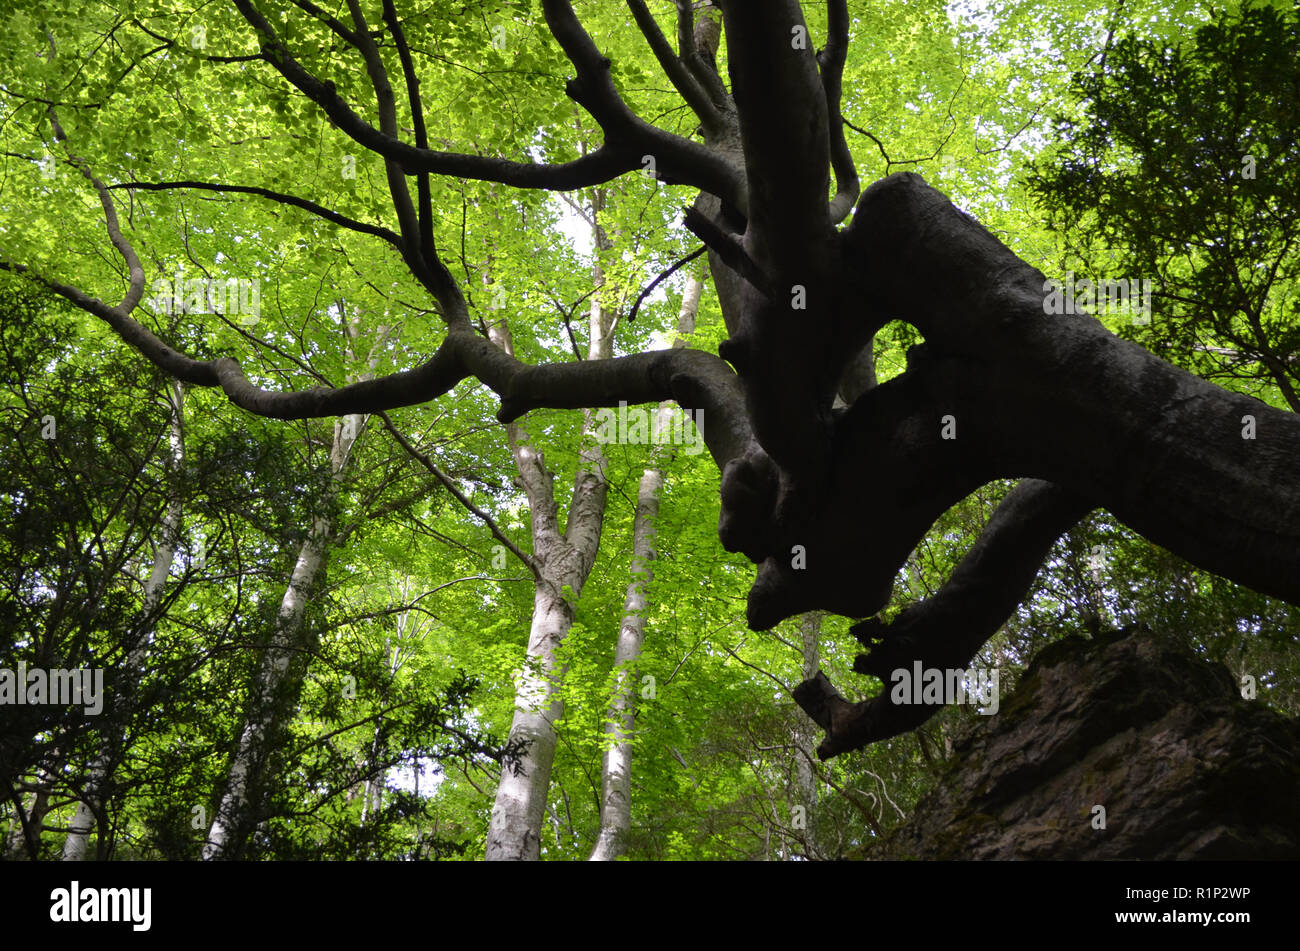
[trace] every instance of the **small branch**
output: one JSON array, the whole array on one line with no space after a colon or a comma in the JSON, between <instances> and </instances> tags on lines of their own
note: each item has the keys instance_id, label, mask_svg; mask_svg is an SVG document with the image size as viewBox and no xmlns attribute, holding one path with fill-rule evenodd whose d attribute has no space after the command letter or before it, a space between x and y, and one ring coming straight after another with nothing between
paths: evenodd
<instances>
[{"instance_id":1,"label":"small branch","mask_svg":"<svg viewBox=\"0 0 1300 951\"><path fill-rule=\"evenodd\" d=\"M634 321L641 304L655 289L661 283L686 264L696 259L707 250L707 246L702 246L679 260L653 280L637 297L626 319L630 323Z\"/></svg>"},{"instance_id":2,"label":"small branch","mask_svg":"<svg viewBox=\"0 0 1300 951\"><path fill-rule=\"evenodd\" d=\"M846 62L849 42L849 16L847 0L828 0L828 43L818 58L826 100L831 163L836 176L837 191L831 202L829 213L832 224L838 224L847 217L860 193L860 180L844 135L843 123L835 120L841 113L843 71Z\"/></svg>"},{"instance_id":3,"label":"small branch","mask_svg":"<svg viewBox=\"0 0 1300 951\"><path fill-rule=\"evenodd\" d=\"M540 568L534 558L520 549L504 532L493 518L486 512L478 507L464 495L451 479L426 455L413 446L397 429L384 411L376 413L390 433L410 456L419 462L470 512L484 523L495 537L525 565L536 579L541 580Z\"/></svg>"},{"instance_id":4,"label":"small branch","mask_svg":"<svg viewBox=\"0 0 1300 951\"><path fill-rule=\"evenodd\" d=\"M313 201L259 187L183 180L168 182L125 182L108 186L109 190L120 189L155 191L178 189L203 190L224 193L237 193L257 195L282 204L301 208L325 220L357 232L378 237L400 249L402 241L397 234L386 228L361 222L324 207Z\"/></svg>"},{"instance_id":5,"label":"small branch","mask_svg":"<svg viewBox=\"0 0 1300 951\"><path fill-rule=\"evenodd\" d=\"M719 255L725 263L771 300L777 300L779 296L775 291L768 277L743 247L737 235L726 231L709 217L694 207L684 209L684 225L710 249Z\"/></svg>"}]
</instances>

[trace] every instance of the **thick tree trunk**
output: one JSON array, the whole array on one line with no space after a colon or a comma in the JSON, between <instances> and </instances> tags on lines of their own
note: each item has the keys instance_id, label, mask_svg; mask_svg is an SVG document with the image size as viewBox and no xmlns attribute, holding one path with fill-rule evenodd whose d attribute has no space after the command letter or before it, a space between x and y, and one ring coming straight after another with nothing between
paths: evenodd
<instances>
[{"instance_id":1,"label":"thick tree trunk","mask_svg":"<svg viewBox=\"0 0 1300 951\"><path fill-rule=\"evenodd\" d=\"M401 140L391 87L368 28L356 32L381 107L378 130L352 111L332 84L310 73L250 0L235 2L273 55L270 63L349 135L384 159L401 234L381 231L437 302L449 330L427 362L371 384L283 393L254 386L234 359L195 360L175 350L130 316L144 295L144 266L119 227L111 190L83 168L103 204L110 238L127 266L131 288L117 307L47 278L48 287L104 321L162 370L197 385L221 388L233 403L267 417L289 419L367 412L426 402L473 376L501 395L500 421L509 423L534 407L587 408L675 399L707 408L705 442L722 472L721 542L761 566L749 597L747 623L758 631L813 609L866 618L887 604L900 566L939 516L979 486L1002 478L1035 479L1006 512L1029 511L1033 525L995 516L969 573L937 603L972 606L954 630L891 624L866 662L962 656L1012 610L1037 566L1002 551L1003 540L1027 536L1040 555L1051 547L1046 535L1097 506L1196 566L1300 605L1300 420L1196 378L1112 334L1090 315L1049 312L1044 277L913 173L890 176L866 190L848 227L838 228L858 190L839 105L851 20L847 0L827 2L825 46L790 41L808 32L800 0L716 0L724 14L730 95L713 66L721 36L703 20L692 29L695 5L680 3L679 58L654 38L646 12L636 15L670 80L699 118L704 145L668 133L639 118L618 93L613 71L567 0L542 0L545 22L577 74L565 89L601 126L604 144L589 156L552 166L436 152ZM707 244L729 336L715 358L694 350L526 367L476 333L466 299L432 243L427 186L418 217L405 184L409 175L454 174L516 186L567 190L600 185L636 168L644 155L655 159L661 179L702 189L685 224ZM600 525L584 519L561 536L541 456L515 441L516 459L533 508L539 583L561 591ZM890 320L905 320L924 335L904 374L871 388L867 345ZM811 680L808 712L835 722L824 755L862 745L900 722L894 714L847 728L842 705ZM603 498L603 481L588 470L575 488L575 503ZM933 636L914 643L894 635L924 630Z\"/></svg>"},{"instance_id":2,"label":"thick tree trunk","mask_svg":"<svg viewBox=\"0 0 1300 951\"><path fill-rule=\"evenodd\" d=\"M528 662L516 681L516 708L509 735L510 741L525 740L527 747L517 770L504 768L498 786L489 828L485 857L489 860L534 860L539 858L541 833L557 739L553 724L562 714L563 706L557 695L561 676L554 652L572 627L572 611L557 586L544 582L537 585L527 654Z\"/></svg>"},{"instance_id":3,"label":"thick tree trunk","mask_svg":"<svg viewBox=\"0 0 1300 951\"><path fill-rule=\"evenodd\" d=\"M175 484L184 462L183 404L184 385L172 380L169 385L170 419L169 456L166 468L173 483L167 508L162 520L150 575L145 583L139 630L129 650L123 674L134 681L142 676L153 637L154 615L159 606L181 534L182 506ZM115 735L102 737L99 754L91 766L85 786L85 796L79 801L62 853L63 861L79 861L85 858L90 835L101 815L105 789L110 781L115 756L119 754L126 726L123 716L128 711L120 709L117 713ZM124 691L120 696L130 704L131 691Z\"/></svg>"},{"instance_id":4,"label":"thick tree trunk","mask_svg":"<svg viewBox=\"0 0 1300 951\"><path fill-rule=\"evenodd\" d=\"M546 470L543 455L529 444L525 431L515 422L506 427L520 481L528 498L532 517L533 555L538 565L533 614L525 661L516 683L516 699L509 740L526 744L516 769L504 768L498 785L485 848L486 860L534 860L540 858L540 838L557 738L552 724L562 716L563 706L557 692L563 673L555 654L572 626L574 605L565 601L564 590L568 586L576 603L598 552L606 504L605 459L598 445L591 442L592 413L585 414L584 441L565 530L560 531L552 474ZM612 353L612 315L597 297L590 309L588 361L608 361ZM591 210L597 255L610 247L599 221L605 195L597 188ZM504 319L488 329L493 343L513 356L513 341ZM597 289L603 284L604 276L598 258L591 275Z\"/></svg>"}]
</instances>

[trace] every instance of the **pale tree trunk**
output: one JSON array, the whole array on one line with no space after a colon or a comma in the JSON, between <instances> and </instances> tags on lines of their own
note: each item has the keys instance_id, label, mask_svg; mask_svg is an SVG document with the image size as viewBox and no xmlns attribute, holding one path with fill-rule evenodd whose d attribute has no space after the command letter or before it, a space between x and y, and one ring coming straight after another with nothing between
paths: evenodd
<instances>
[{"instance_id":1,"label":"pale tree trunk","mask_svg":"<svg viewBox=\"0 0 1300 951\"><path fill-rule=\"evenodd\" d=\"M183 407L184 389L180 381L171 381L168 396L170 407L169 457L166 468L172 483L150 574L144 585L144 597L140 614L141 626L129 651L124 670L125 676L138 680L142 676L153 639L154 615L161 601L181 534L182 506L177 487L184 460ZM104 791L111 778L114 752L121 747L126 726L123 721L111 735L101 738L100 752L89 770L84 797L78 803L62 853L63 861L79 861L85 858L91 833L103 808Z\"/></svg>"},{"instance_id":2,"label":"pale tree trunk","mask_svg":"<svg viewBox=\"0 0 1300 951\"><path fill-rule=\"evenodd\" d=\"M645 470L640 481L635 519L631 581L628 585L615 655L615 688L608 719L603 727L607 745L602 756L601 824L598 837L590 858L593 862L615 860L626 851L625 839L631 824L631 767L636 685L634 665L640 656L645 632L647 603L645 587L653 578L651 563L655 557L654 534L663 480L661 470L655 468Z\"/></svg>"},{"instance_id":3,"label":"pale tree trunk","mask_svg":"<svg viewBox=\"0 0 1300 951\"><path fill-rule=\"evenodd\" d=\"M235 753L229 765L225 787L201 854L204 860L217 860L239 849L252 826L260 792L254 788L282 719L286 691L296 687L288 682L290 663L297 651L309 593L323 567L335 527L328 517L316 515L302 546L278 610L276 628L253 686L251 702ZM336 494L353 449L367 418L365 414L352 414L336 418L330 456L331 478L323 508L327 511ZM353 358L352 346L356 336L356 318L344 318L349 358ZM352 379L371 378L369 370Z\"/></svg>"},{"instance_id":4,"label":"pale tree trunk","mask_svg":"<svg viewBox=\"0 0 1300 951\"><path fill-rule=\"evenodd\" d=\"M640 481L633 533L632 577L626 590L624 611L615 652L615 686L608 717L603 729L606 744L602 759L601 817L600 831L589 860L610 862L626 852L626 836L631 827L631 765L636 693L635 664L639 659L644 641L647 605L645 586L653 580L654 536L664 478L659 467L645 469ZM704 282L694 271L688 279L679 313L675 347L684 347L694 330ZM663 431L672 412L671 404L660 405L656 431Z\"/></svg>"},{"instance_id":5,"label":"pale tree trunk","mask_svg":"<svg viewBox=\"0 0 1300 951\"><path fill-rule=\"evenodd\" d=\"M803 838L807 854L811 858L821 857L818 845L816 816L818 800L817 775L813 767L813 753L817 730L816 724L801 710L796 713L798 725L795 729L797 804L804 808L804 821ZM801 617L799 623L802 642L802 672L804 681L815 677L819 669L819 641L822 621L824 616L822 612L809 612Z\"/></svg>"},{"instance_id":6,"label":"pale tree trunk","mask_svg":"<svg viewBox=\"0 0 1300 951\"><path fill-rule=\"evenodd\" d=\"M524 666L517 677L515 707L508 741L526 744L517 768L503 767L495 798L485 849L485 860L537 860L540 856L540 841L557 739L553 724L564 714L559 689L564 673L555 653L572 627L574 605L565 600L564 589L568 587L576 604L598 552L606 502L605 458L598 445L591 442L592 416L588 411L584 427L584 443L565 530L559 528L552 473L547 472L543 455L532 446L519 423L508 424L507 431L520 482L527 496L532 517L533 555L537 565L533 614ZM596 293L590 310L588 360L610 359L615 318ZM598 222L605 195L597 188L591 210L597 255L611 247ZM491 340L508 353L514 354L509 327L502 319L489 328ZM603 272L598 256L592 274L595 287L603 285Z\"/></svg>"},{"instance_id":7,"label":"pale tree trunk","mask_svg":"<svg viewBox=\"0 0 1300 951\"><path fill-rule=\"evenodd\" d=\"M364 825L374 817L382 807L387 771L383 770L370 777L364 784L364 796L362 804L361 824ZM409 614L401 613L396 616L396 639L385 638L385 654L390 682L394 679L401 664L403 642L408 635ZM373 769L379 758L383 721L381 716L376 721L368 765ZM402 604L410 596L405 583L401 592ZM416 771L418 783L418 762Z\"/></svg>"}]
</instances>

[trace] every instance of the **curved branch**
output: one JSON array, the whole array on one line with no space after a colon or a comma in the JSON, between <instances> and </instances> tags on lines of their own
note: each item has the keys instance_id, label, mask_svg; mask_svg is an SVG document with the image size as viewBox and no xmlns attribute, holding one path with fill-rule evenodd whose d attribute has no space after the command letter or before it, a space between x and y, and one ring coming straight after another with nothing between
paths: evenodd
<instances>
[{"instance_id":1,"label":"curved branch","mask_svg":"<svg viewBox=\"0 0 1300 951\"><path fill-rule=\"evenodd\" d=\"M269 63L289 82L321 107L338 128L359 144L385 158L397 161L408 175L423 172L498 183L521 188L559 190L566 191L604 183L640 166L640 156L605 146L574 161L557 165L523 162L418 148L374 128L349 107L337 93L333 83L321 80L307 71L292 57L270 24L248 0L234 0L243 17L263 36L261 58Z\"/></svg>"},{"instance_id":2,"label":"curved branch","mask_svg":"<svg viewBox=\"0 0 1300 951\"><path fill-rule=\"evenodd\" d=\"M389 229L355 220L318 204L314 201L256 186L245 186L185 180L166 182L144 182L132 181L119 183L108 186L109 190L120 189L132 189L150 191L157 191L177 189L189 189L257 195L282 204L301 208L327 221L353 231L377 237L400 249L401 238Z\"/></svg>"},{"instance_id":3,"label":"curved branch","mask_svg":"<svg viewBox=\"0 0 1300 951\"><path fill-rule=\"evenodd\" d=\"M504 532L496 521L486 512L474 504L432 460L408 441L394 425L386 413L381 411L377 414L386 428L408 454L419 462L460 502L463 507L487 525L491 533L529 569L535 580L541 580L540 569L535 559L529 554L521 550Z\"/></svg>"},{"instance_id":4,"label":"curved branch","mask_svg":"<svg viewBox=\"0 0 1300 951\"><path fill-rule=\"evenodd\" d=\"M621 98L610 77L610 61L598 49L576 15L569 0L541 0L544 14L553 35L577 71L577 78L565 86L569 96L585 108L600 124L608 142L615 142L619 147L637 149L654 158L658 176L667 183L692 185L717 196L743 211L747 206L747 194L739 171L718 154L699 144L650 125L634 113Z\"/></svg>"},{"instance_id":5,"label":"curved branch","mask_svg":"<svg viewBox=\"0 0 1300 951\"><path fill-rule=\"evenodd\" d=\"M429 148L422 101L419 92L419 80L405 35L398 18L393 0L384 0L383 15L398 51L408 95L408 104L411 111L417 148ZM434 248L431 193L428 173L419 173L417 177L417 195L419 219L419 240L422 251L427 248L431 253ZM432 261L426 262L433 266Z\"/></svg>"},{"instance_id":6,"label":"curved branch","mask_svg":"<svg viewBox=\"0 0 1300 951\"><path fill-rule=\"evenodd\" d=\"M1005 497L966 556L935 595L904 610L891 625L869 619L854 626L853 633L863 644L875 644L868 654L858 655L854 671L875 676L886 682L886 691L873 699L854 704L842 698L822 671L793 690L794 699L828 733L817 753L822 760L916 728L940 710L937 704L893 704L888 684L893 670L911 670L918 660L924 669L964 669L979 649L992 637L1027 595L1042 564L1057 540L1094 507L1091 503L1058 486L1038 480L1023 480Z\"/></svg>"},{"instance_id":7,"label":"curved branch","mask_svg":"<svg viewBox=\"0 0 1300 951\"><path fill-rule=\"evenodd\" d=\"M847 0L828 0L828 39L826 47L818 56L827 108L830 156L837 183L837 190L829 209L830 221L835 224L842 222L848 215L860 192L859 177L844 135L844 124L841 118L842 82L849 44L849 16Z\"/></svg>"},{"instance_id":8,"label":"curved branch","mask_svg":"<svg viewBox=\"0 0 1300 951\"><path fill-rule=\"evenodd\" d=\"M402 236L401 251L409 270L441 305L442 315L448 323L469 323L467 304L459 286L439 258L433 243L429 216L425 216L424 224L430 228L428 243L423 240L423 229L411 199L403 170L397 161L385 159L385 168L390 194ZM346 0L356 29L356 44L362 55L368 76L376 94L381 133L395 139L397 134L396 102L388 74L368 26L358 0ZM394 17L393 24L398 37L403 37ZM423 192L427 197L427 181Z\"/></svg>"},{"instance_id":9,"label":"curved branch","mask_svg":"<svg viewBox=\"0 0 1300 951\"><path fill-rule=\"evenodd\" d=\"M598 54L567 3L547 1L548 20L555 18L554 30L569 54L579 62L579 80L569 83L569 94L595 116L606 134L606 144L584 157L557 165L529 163L418 148L371 126L339 96L333 83L317 78L296 61L267 19L247 0L233 0L246 21L262 36L263 58L299 91L318 104L341 131L369 150L400 165L405 174L425 172L527 188L569 190L601 184L642 166L643 155L652 155L664 181L694 185L742 207L746 199L739 171L701 145L657 128L636 117L618 97L608 76L608 61Z\"/></svg>"},{"instance_id":10,"label":"curved branch","mask_svg":"<svg viewBox=\"0 0 1300 951\"><path fill-rule=\"evenodd\" d=\"M654 279L638 296L629 312L627 319L629 323L634 321L641 304L660 284L683 266L699 257L708 250L708 246L702 246L680 259Z\"/></svg>"},{"instance_id":11,"label":"curved branch","mask_svg":"<svg viewBox=\"0 0 1300 951\"><path fill-rule=\"evenodd\" d=\"M626 0L638 26L667 77L705 126L715 127L722 121L719 111L699 83L673 51L655 19L646 6L644 0Z\"/></svg>"}]
</instances>

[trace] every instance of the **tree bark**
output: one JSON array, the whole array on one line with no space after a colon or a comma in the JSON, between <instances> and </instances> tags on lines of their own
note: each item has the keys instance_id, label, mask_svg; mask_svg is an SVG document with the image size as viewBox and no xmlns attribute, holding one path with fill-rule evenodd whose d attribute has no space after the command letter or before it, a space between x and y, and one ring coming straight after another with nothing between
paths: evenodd
<instances>
[{"instance_id":1,"label":"tree bark","mask_svg":"<svg viewBox=\"0 0 1300 951\"><path fill-rule=\"evenodd\" d=\"M617 859L626 852L626 836L631 827L631 774L637 681L634 667L642 652L648 606L646 587L653 579L654 537L664 479L661 468L653 466L644 470L639 485L633 533L632 577L626 589L624 611L615 651L615 687L607 719L603 727L604 747L602 758L601 819L600 830L589 860L608 861ZM704 282L693 271L688 278L679 312L674 347L684 347L694 332ZM668 402L658 407L656 431L662 432L669 423L673 408ZM657 445L654 456L660 455L663 447Z\"/></svg>"},{"instance_id":2,"label":"tree bark","mask_svg":"<svg viewBox=\"0 0 1300 951\"><path fill-rule=\"evenodd\" d=\"M144 596L140 614L141 627L129 651L123 671L134 683L142 676L153 637L154 615L159 606L181 534L182 505L177 484L184 462L183 384L173 380L168 387L170 414L169 454L166 469L172 482L166 511L162 520L151 572L144 586ZM116 758L120 753L126 727L124 718L131 705L131 691L123 690L119 704L127 709L119 709L115 735L102 737L99 754L90 767L83 797L78 803L62 853L62 861L79 861L85 858L90 835L102 814L105 790L109 783Z\"/></svg>"},{"instance_id":3,"label":"tree bark","mask_svg":"<svg viewBox=\"0 0 1300 951\"><path fill-rule=\"evenodd\" d=\"M203 860L217 860L239 855L254 826L258 823L263 769L286 711L302 687L302 677L290 678L290 663L301 650L300 638L309 594L325 563L335 527L330 517L316 514L302 546L277 612L276 628L254 684L248 713L227 773L225 786L201 853ZM330 455L330 480L323 508L328 509L335 497L356 442L364 428L367 417L362 414L348 414L336 419ZM358 319L345 317L344 324L350 358Z\"/></svg>"},{"instance_id":4,"label":"tree bark","mask_svg":"<svg viewBox=\"0 0 1300 951\"><path fill-rule=\"evenodd\" d=\"M513 422L506 426L519 477L529 501L532 517L533 555L538 565L533 614L524 664L517 678L515 708L508 741L527 745L516 768L503 768L490 821L485 852L485 860L535 860L539 858L541 833L557 739L553 725L564 713L558 690L564 674L555 652L572 628L574 607L597 556L606 505L605 459L598 445L591 441L592 414L585 413L584 439L565 530L560 532L552 472L547 472L542 454L533 448L521 426ZM600 300L598 290L590 309L588 361L608 361L612 352L611 328L614 317ZM592 201L592 227L597 258L592 275L598 289L605 281L598 254L610 246L598 219L604 202L603 191L597 188ZM513 357L513 342L504 319L489 327L493 342Z\"/></svg>"},{"instance_id":5,"label":"tree bark","mask_svg":"<svg viewBox=\"0 0 1300 951\"><path fill-rule=\"evenodd\" d=\"M888 602L899 567L940 515L978 487L998 478L1040 480L1063 492L1032 485L1011 506L1035 510L1033 548L1051 548L1038 535L1095 506L1195 565L1270 595L1300 604L1300 420L1199 379L1114 336L1088 314L1048 314L1045 278L913 173L895 174L866 189L848 226L837 227L858 186L838 113L850 21L846 0L828 0L826 47L790 42L807 29L799 0L718 0L725 22L730 93L714 67L720 36L706 17L693 27L691 5L679 4L678 62L639 3L632 10L669 80L700 119L703 145L641 120L620 96L610 66L567 0L542 0L546 24L576 73L565 90L599 124L605 142L576 161L550 165L430 151L426 134L403 142L383 61L355 4L356 43L380 106L378 128L351 108L335 84L312 74L295 57L286 38L249 0L235 0L275 70L326 113L342 133L383 159L400 233L348 218L308 201L252 187L188 182L122 184L124 188L239 191L296 207L393 246L437 304L448 330L440 347L419 366L360 384L280 393L252 385L232 357L198 361L170 347L131 315L144 294L144 266L119 226L111 189L78 164L100 197L110 238L130 277L126 296L115 306L49 278L45 285L103 321L159 368L190 384L221 388L230 401L262 416L286 419L362 413L426 402L473 376L500 395L499 421L510 424L533 407L590 409L671 399L706 410L705 441L722 474L721 543L760 566L749 596L747 623L758 631L814 609L867 619ZM639 166L644 155L655 158L661 180L702 189L685 225L706 243L729 337L713 355L677 350L531 367L476 332L464 295L431 240L428 175L449 174L525 188L567 189L602 185ZM582 519L563 536L554 526L554 502L540 457L511 437L522 479L530 493L539 560L550 563L540 584L530 652L539 662L567 629L563 592L600 523ZM920 642L899 634L927 627L890 625L869 657L961 656L997 604L1012 610L1028 568L1014 557L978 557L957 591L980 606L979 621ZM870 387L870 340L895 318L914 325L925 337L900 377ZM862 745L899 724L893 714L831 730L823 755ZM1024 533L1013 520L994 517L981 541L986 556ZM842 711L826 688L809 680L809 703L838 724ZM575 509L603 497L603 482L590 471L575 488ZM413 115L419 112L418 83L404 70ZM409 175L422 184L418 216L406 186Z\"/></svg>"},{"instance_id":6,"label":"tree bark","mask_svg":"<svg viewBox=\"0 0 1300 951\"><path fill-rule=\"evenodd\" d=\"M805 811L805 826L803 832L805 851L808 858L821 858L817 832L817 811L818 799L817 776L812 760L815 723L802 710L796 714L798 719L794 733L797 804L803 806ZM805 680L814 677L819 669L819 644L823 615L819 612L809 612L798 619L802 643L802 673Z\"/></svg>"}]
</instances>

